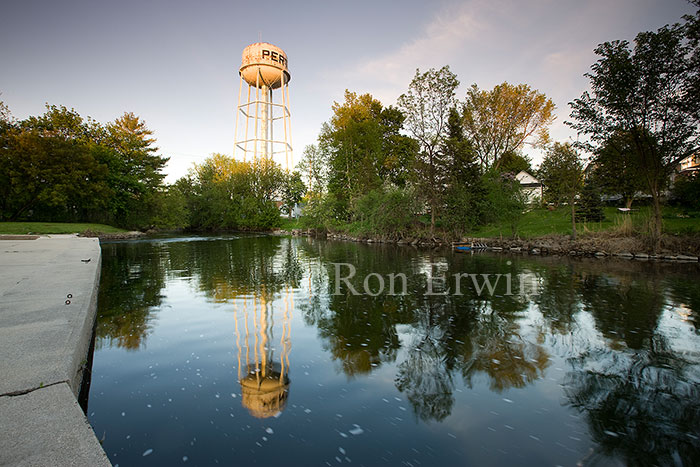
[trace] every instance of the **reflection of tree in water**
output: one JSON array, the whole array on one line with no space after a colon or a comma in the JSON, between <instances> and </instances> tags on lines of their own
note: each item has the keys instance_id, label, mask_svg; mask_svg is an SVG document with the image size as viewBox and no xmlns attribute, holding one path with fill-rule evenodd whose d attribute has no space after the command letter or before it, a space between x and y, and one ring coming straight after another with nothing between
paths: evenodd
<instances>
[{"instance_id":1,"label":"reflection of tree in water","mask_svg":"<svg viewBox=\"0 0 700 467\"><path fill-rule=\"evenodd\" d=\"M327 281L321 293L328 297L328 303L311 299L304 310L306 322L317 326L326 347L347 376L370 372L383 362L395 360L401 344L396 327L403 325L405 358L399 365L395 381L397 388L406 394L417 416L424 420L442 420L450 414L453 405L454 374L462 375L469 385L476 373L487 376L493 389L499 391L512 387L523 387L540 377L550 358L541 346L525 341L520 335L520 315L528 306L528 299L505 296L506 288L505 278L500 282L493 297L486 294L480 297L465 282L462 288L463 295L426 295L427 275L434 273L449 278L457 272L483 273L502 272L506 262L492 257L472 258L466 266L459 257L453 261L439 255L417 258L411 250L331 242L316 244L307 248L323 258L323 273L316 275ZM355 296L342 284L340 295L333 295L335 274L332 266L334 262L354 264L359 280L352 282L357 290L362 290L362 280L369 272L386 276L391 273L406 272L408 280L408 296ZM434 263L440 270L430 271ZM437 282L435 292L441 291Z\"/></svg>"},{"instance_id":2,"label":"reflection of tree in water","mask_svg":"<svg viewBox=\"0 0 700 467\"><path fill-rule=\"evenodd\" d=\"M581 299L586 310L590 312L595 319L597 329L607 338L617 342L623 342L631 349L643 349L653 337L664 309L666 301L660 282L655 276L650 277L643 281L628 275L601 275L588 275L581 288Z\"/></svg>"},{"instance_id":3,"label":"reflection of tree in water","mask_svg":"<svg viewBox=\"0 0 700 467\"><path fill-rule=\"evenodd\" d=\"M131 350L140 349L145 343L145 339L150 329L151 311L161 305L162 298L161 291L165 284L165 268L163 264L164 252L159 245L146 242L128 244L102 244L102 261L96 334L96 344L98 348L108 345L114 345Z\"/></svg>"},{"instance_id":4,"label":"reflection of tree in water","mask_svg":"<svg viewBox=\"0 0 700 467\"><path fill-rule=\"evenodd\" d=\"M425 421L435 420L440 421L450 415L454 401L453 393L454 385L452 378L454 358L449 357L449 328L439 325L438 316L442 314L443 305L442 300L432 300L436 297L428 297L423 312L414 314L418 320L412 323L412 328L406 348L406 359L398 365L398 370L395 380L395 384L398 390L406 393L407 397L413 408L416 415Z\"/></svg>"},{"instance_id":5,"label":"reflection of tree in water","mask_svg":"<svg viewBox=\"0 0 700 467\"><path fill-rule=\"evenodd\" d=\"M207 296L218 302L226 302L242 295L264 296L267 301L281 293L286 284L296 288L303 275L292 239L275 237L244 237L234 239L200 239L193 241L174 239L151 239L143 241L108 243L102 245L103 264L101 277L97 325L98 348L106 343L129 349L137 349L143 346L153 318L152 311L158 308L162 301L162 290L166 284L166 279L181 279L191 281Z\"/></svg>"},{"instance_id":6,"label":"reflection of tree in water","mask_svg":"<svg viewBox=\"0 0 700 467\"><path fill-rule=\"evenodd\" d=\"M700 430L700 361L689 359L671 348L667 336L661 334L658 328L667 300L663 277L669 275L657 266L649 267L644 276L640 276L634 266L619 265L613 273L591 266L580 274L581 279L576 290L585 309L594 319L597 330L606 338L605 347L592 348L591 344L569 360L573 370L567 374L564 390L569 404L583 413L589 425L590 433L598 446L586 461L592 464L615 457L630 465L694 465L700 455L700 443L697 436Z\"/></svg>"},{"instance_id":7,"label":"reflection of tree in water","mask_svg":"<svg viewBox=\"0 0 700 467\"><path fill-rule=\"evenodd\" d=\"M574 370L568 374L564 390L570 405L583 413L588 421L590 433L598 445L589 458L590 464L595 464L597 460L618 457L629 465L696 465L700 455L700 382L699 362L686 360L670 348L662 337L654 335L648 343L648 348L624 353L614 350L604 349L593 351L571 360Z\"/></svg>"},{"instance_id":8,"label":"reflection of tree in water","mask_svg":"<svg viewBox=\"0 0 700 467\"><path fill-rule=\"evenodd\" d=\"M543 376L545 370L549 365L549 355L543 347L535 343L527 341L520 336L520 326L513 316L495 312L490 314L481 314L474 322L469 338L463 347L461 370L465 382L471 387L473 378L481 373L488 376L491 391L501 392L511 388L522 388Z\"/></svg>"},{"instance_id":9,"label":"reflection of tree in water","mask_svg":"<svg viewBox=\"0 0 700 467\"><path fill-rule=\"evenodd\" d=\"M195 278L198 289L214 301L223 303L244 295L259 294L264 290L268 300L280 293L286 284L296 288L303 274L291 238L269 237L256 237L244 236L235 240L190 242L194 244L180 244L173 248L181 248L184 254L172 257L172 269L178 271L181 276Z\"/></svg>"}]
</instances>

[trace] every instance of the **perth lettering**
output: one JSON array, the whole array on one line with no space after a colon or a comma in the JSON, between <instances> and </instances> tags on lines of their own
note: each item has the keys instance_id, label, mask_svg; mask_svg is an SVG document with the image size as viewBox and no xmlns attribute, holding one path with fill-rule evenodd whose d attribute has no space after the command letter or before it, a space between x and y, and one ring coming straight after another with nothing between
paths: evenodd
<instances>
[{"instance_id":1,"label":"perth lettering","mask_svg":"<svg viewBox=\"0 0 700 467\"><path fill-rule=\"evenodd\" d=\"M419 284L411 293L421 293L427 296L432 295L451 295L460 296L464 295L489 296L538 295L539 279L538 275L524 273L515 275L507 274L489 274L457 273L450 276L429 274L420 278L426 282L412 281ZM332 263L334 267L333 288L333 295L366 295L374 297L381 295L408 295L408 276L404 273L392 273L384 275L374 272L369 273L362 277L356 277L357 271L354 265L349 263Z\"/></svg>"},{"instance_id":2,"label":"perth lettering","mask_svg":"<svg viewBox=\"0 0 700 467\"><path fill-rule=\"evenodd\" d=\"M279 53L278 52L264 49L262 51L262 58L271 60L281 64L286 67L287 65L287 61L286 57Z\"/></svg>"}]
</instances>

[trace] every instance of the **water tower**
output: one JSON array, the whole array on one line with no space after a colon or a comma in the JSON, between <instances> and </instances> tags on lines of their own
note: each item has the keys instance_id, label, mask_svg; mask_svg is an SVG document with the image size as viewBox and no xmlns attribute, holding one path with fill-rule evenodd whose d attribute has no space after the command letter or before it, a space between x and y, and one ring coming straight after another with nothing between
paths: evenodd
<instances>
[{"instance_id":1,"label":"water tower","mask_svg":"<svg viewBox=\"0 0 700 467\"><path fill-rule=\"evenodd\" d=\"M288 68L287 56L283 50L269 43L259 42L248 46L243 50L241 66L239 72L240 77L234 148L234 158L240 154L245 162L248 157L273 159L276 155L284 153L286 169L292 161L291 128L288 84L291 78ZM247 83L247 98L243 93L243 82Z\"/></svg>"}]
</instances>

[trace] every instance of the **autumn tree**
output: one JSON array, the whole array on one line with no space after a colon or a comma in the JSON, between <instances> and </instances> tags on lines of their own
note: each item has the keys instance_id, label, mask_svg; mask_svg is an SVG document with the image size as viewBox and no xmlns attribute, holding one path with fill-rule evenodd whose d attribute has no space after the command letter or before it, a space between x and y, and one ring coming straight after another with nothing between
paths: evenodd
<instances>
[{"instance_id":1,"label":"autumn tree","mask_svg":"<svg viewBox=\"0 0 700 467\"><path fill-rule=\"evenodd\" d=\"M448 135L448 123L450 111L456 104L455 91L459 83L455 74L450 71L449 66L445 66L438 70L430 69L422 74L417 69L407 92L398 97L398 105L405 114L407 129L420 146L415 163L414 175L417 187L431 209L431 232L434 231L436 217L442 200L445 183L446 165L444 154L440 149Z\"/></svg>"},{"instance_id":2,"label":"autumn tree","mask_svg":"<svg viewBox=\"0 0 700 467\"><path fill-rule=\"evenodd\" d=\"M547 200L558 203L564 201L569 203L571 212L572 228L572 238L576 240L576 210L575 206L576 198L583 185L583 163L579 154L570 143L559 144L555 142L553 146L549 148L544 158L539 171L540 178L545 187L545 196Z\"/></svg>"},{"instance_id":3,"label":"autumn tree","mask_svg":"<svg viewBox=\"0 0 700 467\"><path fill-rule=\"evenodd\" d=\"M513 85L505 82L496 86L491 91L480 90L475 83L467 92L463 114L466 137L471 140L483 169L493 168L498 170L503 162L504 155L513 154L528 144L534 147L544 147L549 141L548 128L555 118L555 104L542 93L525 84Z\"/></svg>"},{"instance_id":4,"label":"autumn tree","mask_svg":"<svg viewBox=\"0 0 700 467\"><path fill-rule=\"evenodd\" d=\"M689 93L698 78L699 70L691 65L698 54L698 43L686 38L687 27L677 24L661 28L655 32L644 32L637 35L633 46L626 41L605 42L595 49L595 53L600 57L585 76L589 78L591 90L571 103L573 121L568 124L580 133L589 136L588 148L595 151L620 132L628 133L635 158L653 201L653 235L656 249L660 248L662 226L661 213L662 197L670 175L679 161L698 150L700 139L700 114L697 110L697 96Z\"/></svg>"}]
</instances>

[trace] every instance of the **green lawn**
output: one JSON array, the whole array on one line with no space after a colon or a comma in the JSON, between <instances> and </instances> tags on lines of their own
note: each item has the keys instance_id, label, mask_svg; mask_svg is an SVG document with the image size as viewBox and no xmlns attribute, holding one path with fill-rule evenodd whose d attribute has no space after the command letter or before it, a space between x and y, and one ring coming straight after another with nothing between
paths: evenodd
<instances>
[{"instance_id":1,"label":"green lawn","mask_svg":"<svg viewBox=\"0 0 700 467\"><path fill-rule=\"evenodd\" d=\"M287 217L286 216L281 218L282 223L281 224L280 229L283 230L290 232L294 229L299 229L299 223L298 219L291 219L291 220Z\"/></svg>"},{"instance_id":2,"label":"green lawn","mask_svg":"<svg viewBox=\"0 0 700 467\"><path fill-rule=\"evenodd\" d=\"M571 228L570 211L568 207L561 207L552 211L545 209L534 209L525 213L518 227L518 235L522 238L531 238L551 234L571 234ZM644 231L652 214L651 207L643 206L628 214L623 214L613 207L604 208L605 220L601 222L582 222L576 224L578 233L616 229L622 229L626 222L632 224L637 231ZM665 207L663 213L664 232L674 234L700 234L700 218L696 217L689 218L683 217L680 210L670 207ZM511 229L509 223L503 222L484 226L467 234L473 237L511 237Z\"/></svg>"},{"instance_id":3,"label":"green lawn","mask_svg":"<svg viewBox=\"0 0 700 467\"><path fill-rule=\"evenodd\" d=\"M27 222L0 222L0 234L64 234L79 233L88 230L100 233L114 233L125 232L125 230L103 224L83 223L61 223Z\"/></svg>"}]
</instances>

